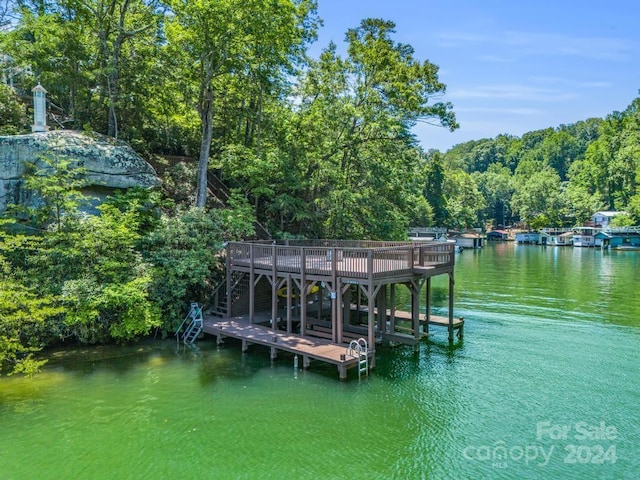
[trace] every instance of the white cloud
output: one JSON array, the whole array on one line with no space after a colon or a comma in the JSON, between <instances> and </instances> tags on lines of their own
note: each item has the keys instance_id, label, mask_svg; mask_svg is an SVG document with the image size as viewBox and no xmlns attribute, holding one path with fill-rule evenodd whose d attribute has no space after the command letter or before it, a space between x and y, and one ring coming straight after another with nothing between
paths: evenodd
<instances>
[{"instance_id":1,"label":"white cloud","mask_svg":"<svg viewBox=\"0 0 640 480\"><path fill-rule=\"evenodd\" d=\"M456 114L473 113L481 113L491 115L506 115L523 116L542 115L547 113L547 111L542 109L521 107L520 108L500 107L492 108L494 107L463 107L461 108L455 108Z\"/></svg>"},{"instance_id":2,"label":"white cloud","mask_svg":"<svg viewBox=\"0 0 640 480\"><path fill-rule=\"evenodd\" d=\"M520 32L516 31L503 32L503 41L508 45L519 47L522 53L537 55L549 55L572 56L594 59L616 61L629 60L633 47L632 42L624 39L601 37L578 37L565 34Z\"/></svg>"},{"instance_id":3,"label":"white cloud","mask_svg":"<svg viewBox=\"0 0 640 480\"><path fill-rule=\"evenodd\" d=\"M576 87L581 88L596 88L600 89L605 88L610 88L614 85L608 81L577 81L570 79L558 77L544 76L533 76L528 79L534 82L549 84L552 84L568 86L572 88Z\"/></svg>"},{"instance_id":4,"label":"white cloud","mask_svg":"<svg viewBox=\"0 0 640 480\"><path fill-rule=\"evenodd\" d=\"M494 85L485 85L473 86L462 88L452 88L448 90L448 97L452 99L483 98L534 101L566 101L580 97L577 93L564 91L555 89L548 89L515 84L496 84Z\"/></svg>"},{"instance_id":5,"label":"white cloud","mask_svg":"<svg viewBox=\"0 0 640 480\"><path fill-rule=\"evenodd\" d=\"M517 61L515 57L509 56L504 56L492 54L484 54L477 57L479 61L483 62L498 63L513 63Z\"/></svg>"},{"instance_id":6,"label":"white cloud","mask_svg":"<svg viewBox=\"0 0 640 480\"><path fill-rule=\"evenodd\" d=\"M437 36L438 46L448 48L467 47L471 45L477 46L481 44L498 46L502 49L510 47L509 54L530 55L575 56L584 58L613 61L629 61L636 47L633 42L625 39L612 37L582 37L559 33L541 33L518 31L497 31L489 35L464 32L450 32L442 33ZM504 55L485 54L481 57L493 62L497 60L504 61L510 57Z\"/></svg>"}]
</instances>

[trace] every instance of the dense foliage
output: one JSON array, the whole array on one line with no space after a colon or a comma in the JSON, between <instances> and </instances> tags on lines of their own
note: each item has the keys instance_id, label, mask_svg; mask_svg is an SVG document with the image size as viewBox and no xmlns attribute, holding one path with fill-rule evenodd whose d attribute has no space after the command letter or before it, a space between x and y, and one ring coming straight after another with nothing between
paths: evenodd
<instances>
[{"instance_id":1,"label":"dense foliage","mask_svg":"<svg viewBox=\"0 0 640 480\"><path fill-rule=\"evenodd\" d=\"M625 220L635 225L640 224L640 192L638 188L640 180L640 98L635 98L625 111L612 113L604 119L590 119L573 124L527 133L520 138L504 135L457 145L446 153L442 160L446 178L461 172L468 173L481 193L477 198L482 208L475 210L476 218L466 225L495 226L520 222L525 226L532 228L581 225L588 220L594 212L601 210L615 210L629 212Z\"/></svg>"},{"instance_id":2,"label":"dense foliage","mask_svg":"<svg viewBox=\"0 0 640 480\"><path fill-rule=\"evenodd\" d=\"M0 368L12 372L32 373L38 365L32 354L41 347L63 341L79 341L85 343L125 342L147 334L156 329L164 333L173 331L186 312L190 300L206 302L214 285L222 276L219 254L223 239L237 239L251 235L251 215L247 216L247 203L240 201L228 210L215 210L167 208L167 202L161 202L158 192L135 190L110 198L99 206L100 215L86 215L78 208L86 199L75 191L73 182L62 183L57 197L42 196L45 205L37 210L57 212L56 203L60 197L66 199L62 216L29 215L30 222L5 224L0 235ZM27 179L34 191L41 193L49 188L50 178L69 178L66 162L50 162L54 167L50 177L40 177L35 172ZM66 171L60 175L55 165ZM18 217L24 219L24 212L18 211Z\"/></svg>"},{"instance_id":3,"label":"dense foliage","mask_svg":"<svg viewBox=\"0 0 640 480\"><path fill-rule=\"evenodd\" d=\"M1 229L0 244L0 369L31 372L39 366L32 354L41 346L64 340L88 342L127 341L154 330L171 331L191 300L205 300L221 277L219 251L223 241L250 236L256 219L276 237L403 239L409 226L441 226L459 229L522 223L529 227L583 223L595 210L614 209L630 212L625 222L640 223L640 151L638 98L623 112L514 137L506 135L459 144L445 153L422 150L411 130L419 121L454 130L458 126L450 103L440 101L446 89L434 64L415 58L412 46L394 41L394 23L380 19L366 19L346 32L344 45L329 44L313 59L306 54L321 21L317 16L315 0L19 0L0 12L0 69L5 80L16 88L0 84L0 134L27 133L30 89L39 81L48 89L50 126L100 132L125 140L144 156L183 156L187 162L165 173L162 192L130 192L103 203L97 216L82 215L82 172L72 168L71 159L47 156L31 168L25 184L44 200L39 210L11 212L20 223ZM224 209L212 209L214 199L207 200L207 175L214 171L232 188Z\"/></svg>"}]
</instances>

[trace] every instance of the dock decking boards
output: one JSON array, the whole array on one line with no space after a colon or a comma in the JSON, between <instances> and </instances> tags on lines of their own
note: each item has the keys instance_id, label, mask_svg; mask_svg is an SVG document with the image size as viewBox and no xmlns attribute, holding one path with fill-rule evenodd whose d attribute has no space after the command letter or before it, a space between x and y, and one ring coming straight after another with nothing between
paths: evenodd
<instances>
[{"instance_id":1,"label":"dock decking boards","mask_svg":"<svg viewBox=\"0 0 640 480\"><path fill-rule=\"evenodd\" d=\"M314 337L302 336L281 331L275 331L267 327L249 323L241 318L218 319L209 317L204 320L203 331L217 337L220 343L224 337L236 338L242 341L242 348L244 352L251 343L271 347L271 357L275 359L277 350L285 351L302 356L302 368L307 368L311 359L317 360L336 365L341 379L346 379L348 368L357 366L358 361L356 357L348 355L348 346L335 344L329 341Z\"/></svg>"}]
</instances>

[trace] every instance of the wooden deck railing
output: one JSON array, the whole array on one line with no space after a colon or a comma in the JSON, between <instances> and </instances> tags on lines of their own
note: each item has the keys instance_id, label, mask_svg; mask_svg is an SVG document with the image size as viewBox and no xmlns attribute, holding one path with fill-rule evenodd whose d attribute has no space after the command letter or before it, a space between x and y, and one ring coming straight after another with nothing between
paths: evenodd
<instances>
[{"instance_id":1,"label":"wooden deck railing","mask_svg":"<svg viewBox=\"0 0 640 480\"><path fill-rule=\"evenodd\" d=\"M352 278L365 278L389 275L400 275L411 274L416 267L452 268L454 263L454 247L453 243L437 242L387 242L328 240L290 240L280 241L231 242L226 246L230 265L244 268L252 266L256 269L288 273L304 273L308 275L335 275Z\"/></svg>"}]
</instances>

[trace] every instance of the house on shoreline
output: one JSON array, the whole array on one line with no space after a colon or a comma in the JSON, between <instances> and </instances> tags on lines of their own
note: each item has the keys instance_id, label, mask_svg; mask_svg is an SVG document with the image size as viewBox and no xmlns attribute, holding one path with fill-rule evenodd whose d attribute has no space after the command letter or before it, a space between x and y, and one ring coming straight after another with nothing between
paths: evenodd
<instances>
[{"instance_id":1,"label":"house on shoreline","mask_svg":"<svg viewBox=\"0 0 640 480\"><path fill-rule=\"evenodd\" d=\"M594 246L604 249L612 248L610 249L633 250L640 249L640 227L636 226L634 227L610 227L602 230L594 235Z\"/></svg>"}]
</instances>

